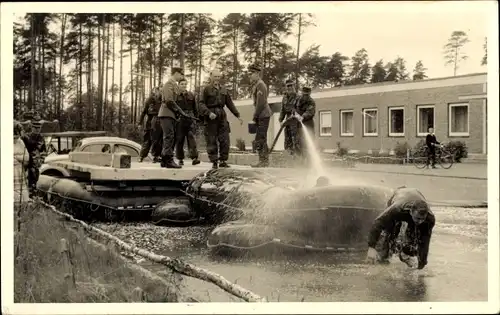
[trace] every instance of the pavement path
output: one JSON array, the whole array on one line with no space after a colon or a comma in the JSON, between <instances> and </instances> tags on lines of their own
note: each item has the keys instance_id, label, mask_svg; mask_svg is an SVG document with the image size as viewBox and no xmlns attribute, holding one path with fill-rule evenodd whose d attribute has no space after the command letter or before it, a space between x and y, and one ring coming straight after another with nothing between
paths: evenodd
<instances>
[{"instance_id":1,"label":"pavement path","mask_svg":"<svg viewBox=\"0 0 500 315\"><path fill-rule=\"evenodd\" d=\"M401 174L407 174L443 177L478 179L487 180L488 174L487 164L455 164L449 169L443 169L439 167L435 169L418 169L413 165L400 165L378 164L367 164L357 163L353 169L354 171L371 172L377 172Z\"/></svg>"}]
</instances>

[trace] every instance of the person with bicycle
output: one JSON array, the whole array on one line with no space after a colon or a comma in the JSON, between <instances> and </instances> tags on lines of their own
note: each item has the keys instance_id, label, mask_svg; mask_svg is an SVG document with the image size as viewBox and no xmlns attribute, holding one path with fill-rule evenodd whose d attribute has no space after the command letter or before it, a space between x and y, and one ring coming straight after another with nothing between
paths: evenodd
<instances>
[{"instance_id":1,"label":"person with bicycle","mask_svg":"<svg viewBox=\"0 0 500 315\"><path fill-rule=\"evenodd\" d=\"M428 203L422 193L416 189L403 186L396 189L393 195L388 201L386 210L375 219L368 236L368 250L366 260L367 263L377 263L388 264L390 257L394 254L398 254L400 260L412 268L423 269L427 264L430 241L433 229L435 225L435 217L430 208ZM412 258L416 256L416 261Z\"/></svg>"},{"instance_id":2,"label":"person with bicycle","mask_svg":"<svg viewBox=\"0 0 500 315\"><path fill-rule=\"evenodd\" d=\"M436 137L434 133L434 129L432 127L428 129L428 133L426 137L426 144L428 151L426 166L429 167L429 163L432 161L431 165L434 170L437 167L435 166L436 162L436 146L441 146L440 142L438 142Z\"/></svg>"}]
</instances>

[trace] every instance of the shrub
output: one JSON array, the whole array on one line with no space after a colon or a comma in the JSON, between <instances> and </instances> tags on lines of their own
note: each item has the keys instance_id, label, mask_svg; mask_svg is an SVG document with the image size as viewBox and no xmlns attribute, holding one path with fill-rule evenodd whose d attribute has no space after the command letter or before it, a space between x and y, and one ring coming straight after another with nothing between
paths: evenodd
<instances>
[{"instance_id":1,"label":"shrub","mask_svg":"<svg viewBox=\"0 0 500 315\"><path fill-rule=\"evenodd\" d=\"M342 146L341 147L341 142L337 142L337 152L336 152L338 156L344 156L348 154L348 149Z\"/></svg>"},{"instance_id":2,"label":"shrub","mask_svg":"<svg viewBox=\"0 0 500 315\"><path fill-rule=\"evenodd\" d=\"M246 145L244 140L240 138L239 137L236 141L236 148L240 151L246 151Z\"/></svg>"},{"instance_id":3,"label":"shrub","mask_svg":"<svg viewBox=\"0 0 500 315\"><path fill-rule=\"evenodd\" d=\"M445 147L445 149L449 151L450 153L454 155L454 158L456 162L460 163L462 158L467 158L468 154L468 149L464 141L452 141L448 143L447 143Z\"/></svg>"},{"instance_id":4,"label":"shrub","mask_svg":"<svg viewBox=\"0 0 500 315\"><path fill-rule=\"evenodd\" d=\"M404 143L397 142L395 148L394 147L395 156L398 158L406 158L408 148L409 149L411 148L407 142L402 142Z\"/></svg>"}]
</instances>

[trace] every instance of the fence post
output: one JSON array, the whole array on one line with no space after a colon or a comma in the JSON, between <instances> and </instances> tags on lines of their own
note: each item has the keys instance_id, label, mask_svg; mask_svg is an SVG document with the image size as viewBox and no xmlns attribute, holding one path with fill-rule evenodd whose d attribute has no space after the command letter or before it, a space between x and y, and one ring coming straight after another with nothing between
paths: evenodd
<instances>
[{"instance_id":1,"label":"fence post","mask_svg":"<svg viewBox=\"0 0 500 315\"><path fill-rule=\"evenodd\" d=\"M63 263L64 277L66 285L68 289L72 289L75 288L75 279L73 267L70 257L70 252L67 240L63 238L60 241L60 252L62 257L61 258Z\"/></svg>"},{"instance_id":2,"label":"fence post","mask_svg":"<svg viewBox=\"0 0 500 315\"><path fill-rule=\"evenodd\" d=\"M410 155L410 149L407 149L406 155L405 164L409 163Z\"/></svg>"}]
</instances>

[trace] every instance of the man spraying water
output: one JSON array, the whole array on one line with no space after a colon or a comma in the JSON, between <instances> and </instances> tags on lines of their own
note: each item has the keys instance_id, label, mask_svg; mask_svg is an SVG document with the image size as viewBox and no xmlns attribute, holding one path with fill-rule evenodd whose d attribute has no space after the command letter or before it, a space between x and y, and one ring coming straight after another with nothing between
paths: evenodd
<instances>
[{"instance_id":1,"label":"man spraying water","mask_svg":"<svg viewBox=\"0 0 500 315\"><path fill-rule=\"evenodd\" d=\"M416 267L422 270L427 264L427 259L432 231L435 224L435 217L431 211L425 198L417 189L402 187L396 190L393 196L389 199L386 210L377 217L374 222L368 237L368 243L369 247L366 259L368 263L387 263L392 254L399 254L399 259L410 267ZM418 264L414 266L410 258L417 256ZM401 231L403 234L402 240L398 237ZM375 249L378 243L380 246L379 250Z\"/></svg>"}]
</instances>

